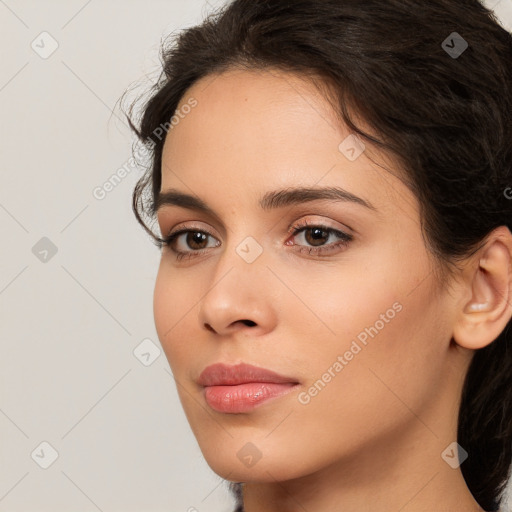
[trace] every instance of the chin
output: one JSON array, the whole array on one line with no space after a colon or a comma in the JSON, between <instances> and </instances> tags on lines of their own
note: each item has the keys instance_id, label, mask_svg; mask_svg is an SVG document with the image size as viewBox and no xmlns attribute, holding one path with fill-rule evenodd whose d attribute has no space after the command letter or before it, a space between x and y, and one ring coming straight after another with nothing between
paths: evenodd
<instances>
[{"instance_id":1,"label":"chin","mask_svg":"<svg viewBox=\"0 0 512 512\"><path fill-rule=\"evenodd\" d=\"M295 460L277 446L267 443L266 447L264 442L251 442L246 438L239 440L229 438L231 442L221 443L207 443L207 446L199 446L209 467L218 475L226 480L237 482L272 482L289 480L303 476L314 470L306 466L302 456Z\"/></svg>"}]
</instances>

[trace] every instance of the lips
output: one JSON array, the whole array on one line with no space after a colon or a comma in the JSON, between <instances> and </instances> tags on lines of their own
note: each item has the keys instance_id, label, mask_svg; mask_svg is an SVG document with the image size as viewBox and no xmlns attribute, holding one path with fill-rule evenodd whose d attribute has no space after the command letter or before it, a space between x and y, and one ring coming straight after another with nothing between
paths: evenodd
<instances>
[{"instance_id":1,"label":"lips","mask_svg":"<svg viewBox=\"0 0 512 512\"><path fill-rule=\"evenodd\" d=\"M243 363L237 365L231 366L221 363L216 363L204 369L198 378L198 383L203 386L235 385L253 382L282 384L287 383L297 384L299 382L295 379L290 377L280 375L272 371L266 369Z\"/></svg>"},{"instance_id":2,"label":"lips","mask_svg":"<svg viewBox=\"0 0 512 512\"><path fill-rule=\"evenodd\" d=\"M204 387L203 392L204 397L209 406L217 412L228 413L240 413L247 412L267 401L287 394L299 384L294 378L283 376L272 371L243 363L233 366L229 366L222 363L217 363L206 368L199 377L198 383Z\"/></svg>"}]
</instances>

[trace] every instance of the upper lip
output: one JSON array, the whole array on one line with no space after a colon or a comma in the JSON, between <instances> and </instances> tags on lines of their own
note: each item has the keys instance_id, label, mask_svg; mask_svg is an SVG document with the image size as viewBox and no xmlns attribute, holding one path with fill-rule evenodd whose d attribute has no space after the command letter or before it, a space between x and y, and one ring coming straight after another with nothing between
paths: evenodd
<instances>
[{"instance_id":1,"label":"upper lip","mask_svg":"<svg viewBox=\"0 0 512 512\"><path fill-rule=\"evenodd\" d=\"M205 368L199 376L198 383L203 386L228 385L235 385L252 382L285 383L298 383L296 380L290 377L280 375L270 370L243 363L235 365L227 365L223 363L216 363Z\"/></svg>"}]
</instances>

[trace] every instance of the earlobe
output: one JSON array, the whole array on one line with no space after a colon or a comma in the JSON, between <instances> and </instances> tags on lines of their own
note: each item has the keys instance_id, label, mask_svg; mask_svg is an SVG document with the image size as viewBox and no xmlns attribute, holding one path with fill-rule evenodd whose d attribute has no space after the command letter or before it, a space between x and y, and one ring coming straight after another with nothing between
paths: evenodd
<instances>
[{"instance_id":1,"label":"earlobe","mask_svg":"<svg viewBox=\"0 0 512 512\"><path fill-rule=\"evenodd\" d=\"M503 331L512 316L512 235L506 227L502 226L494 231L485 244L479 251L480 256L475 259L473 264L467 271L467 286L470 290L470 299L464 303L454 326L453 338L458 345L470 349L480 349L492 343Z\"/></svg>"}]
</instances>

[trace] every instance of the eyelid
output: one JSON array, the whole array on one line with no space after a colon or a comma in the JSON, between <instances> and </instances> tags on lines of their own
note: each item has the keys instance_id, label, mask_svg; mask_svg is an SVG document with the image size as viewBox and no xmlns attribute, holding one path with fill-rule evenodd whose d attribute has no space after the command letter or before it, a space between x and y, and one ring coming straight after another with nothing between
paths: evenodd
<instances>
[{"instance_id":1,"label":"eyelid","mask_svg":"<svg viewBox=\"0 0 512 512\"><path fill-rule=\"evenodd\" d=\"M168 237L174 229L178 230L187 228L188 229L195 229L205 231L205 229L196 224L208 225L207 231L217 238L219 238L211 232L214 230L222 236L226 236L227 232L232 230L226 226L219 219L219 221L199 212L191 212L185 209L177 208L167 212L162 211L157 218L159 225L166 226L174 226L169 229L161 229L162 235L164 235L164 231ZM193 213L197 220L195 220L176 222L177 219L187 216Z\"/></svg>"},{"instance_id":2,"label":"eyelid","mask_svg":"<svg viewBox=\"0 0 512 512\"><path fill-rule=\"evenodd\" d=\"M326 219L325 216L322 216L316 213L312 213L310 214L305 214L291 223L287 231L292 234L296 229L299 225L303 227L308 227L323 226L332 230L345 232L348 235L354 236L358 232L347 224L336 221L332 219ZM320 218L315 218L311 219L310 217L322 217ZM333 221L337 225L332 225Z\"/></svg>"},{"instance_id":3,"label":"eyelid","mask_svg":"<svg viewBox=\"0 0 512 512\"><path fill-rule=\"evenodd\" d=\"M319 219L308 219L307 221L309 225L313 225L313 223L321 224L334 230L340 230L345 231L349 234L358 234L358 231L353 228L349 225L345 223L341 223L332 219L325 220L325 217L317 213L304 213L290 223L287 230L288 234L293 233L294 229L299 223L304 222L304 217L324 217ZM204 232L217 239L219 238L214 234L210 228L204 228L193 223L198 221L189 221L193 224L188 224L186 221L178 224L179 227L170 228L167 232L166 236L171 236L171 234L175 234L179 231L184 230L195 230ZM327 224L327 222L336 222L338 226ZM268 232L273 231L276 226L276 224L267 231Z\"/></svg>"}]
</instances>

